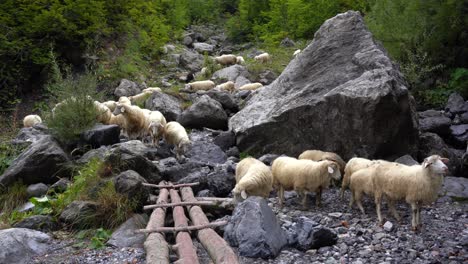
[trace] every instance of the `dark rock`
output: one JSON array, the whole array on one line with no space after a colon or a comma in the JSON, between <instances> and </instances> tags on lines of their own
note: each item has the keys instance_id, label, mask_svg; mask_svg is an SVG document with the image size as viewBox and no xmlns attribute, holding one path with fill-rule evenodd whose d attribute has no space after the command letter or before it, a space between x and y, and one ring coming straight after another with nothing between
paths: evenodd
<instances>
[{"instance_id":1,"label":"dark rock","mask_svg":"<svg viewBox=\"0 0 468 264\"><path fill-rule=\"evenodd\" d=\"M468 124L462 124L460 125L454 125L450 126L450 130L452 142L451 143L456 146L460 148L465 148L468 140Z\"/></svg>"},{"instance_id":2,"label":"dark rock","mask_svg":"<svg viewBox=\"0 0 468 264\"><path fill-rule=\"evenodd\" d=\"M442 194L452 197L456 199L460 199L464 200L468 199L468 178L456 177L445 177L443 186L442 191L441 189Z\"/></svg>"},{"instance_id":3,"label":"dark rock","mask_svg":"<svg viewBox=\"0 0 468 264\"><path fill-rule=\"evenodd\" d=\"M452 175L457 175L464 172L461 169L461 154L460 156L444 142L442 138L436 134L427 132L420 135L419 145L418 160L423 160L428 156L436 154L449 159L450 160L448 166L449 170Z\"/></svg>"},{"instance_id":4,"label":"dark rock","mask_svg":"<svg viewBox=\"0 0 468 264\"><path fill-rule=\"evenodd\" d=\"M37 231L24 228L11 228L9 229L0 230L0 263L27 263L34 256L46 253L49 247L50 236L44 233Z\"/></svg>"},{"instance_id":5,"label":"dark rock","mask_svg":"<svg viewBox=\"0 0 468 264\"><path fill-rule=\"evenodd\" d=\"M276 154L266 154L262 156L258 159L261 161L266 164L266 165L271 166L272 162L278 157L280 156Z\"/></svg>"},{"instance_id":6,"label":"dark rock","mask_svg":"<svg viewBox=\"0 0 468 264\"><path fill-rule=\"evenodd\" d=\"M49 132L46 126L41 123L36 125L32 127L22 128L18 134L12 141L13 144L19 144L32 143L37 141L45 136L49 135Z\"/></svg>"},{"instance_id":7,"label":"dark rock","mask_svg":"<svg viewBox=\"0 0 468 264\"><path fill-rule=\"evenodd\" d=\"M291 47L295 46L295 42L289 38L288 37L284 38L281 42L280 45L284 47Z\"/></svg>"},{"instance_id":8,"label":"dark rock","mask_svg":"<svg viewBox=\"0 0 468 264\"><path fill-rule=\"evenodd\" d=\"M234 146L235 144L235 136L233 132L231 131L223 131L214 137L213 143L217 145L224 151L225 151Z\"/></svg>"},{"instance_id":9,"label":"dark rock","mask_svg":"<svg viewBox=\"0 0 468 264\"><path fill-rule=\"evenodd\" d=\"M242 99L245 99L253 92L249 90L242 90L244 91L239 91L237 94L238 97Z\"/></svg>"},{"instance_id":10,"label":"dark rock","mask_svg":"<svg viewBox=\"0 0 468 264\"><path fill-rule=\"evenodd\" d=\"M205 183L208 190L216 197L227 197L235 186L235 175L231 172L224 169L219 169L207 175L203 182Z\"/></svg>"},{"instance_id":11,"label":"dark rock","mask_svg":"<svg viewBox=\"0 0 468 264\"><path fill-rule=\"evenodd\" d=\"M291 61L281 75L266 89L261 90L249 100L244 108L230 119L229 126L236 134L237 145L240 150L255 155L267 153L283 153L294 157L306 149L328 149L347 159L355 155L363 157L383 157L393 155L411 154L415 151L418 137L417 119L414 100L409 93L402 75L383 49L374 41L359 12L349 11L326 21L316 33L313 42L302 51L302 55Z\"/></svg>"},{"instance_id":12,"label":"dark rock","mask_svg":"<svg viewBox=\"0 0 468 264\"><path fill-rule=\"evenodd\" d=\"M196 52L188 51L190 50L186 50L181 54L180 59L179 66L183 67L183 68L191 71L192 72L196 72L200 71L203 66L204 60L204 56Z\"/></svg>"},{"instance_id":13,"label":"dark rock","mask_svg":"<svg viewBox=\"0 0 468 264\"><path fill-rule=\"evenodd\" d=\"M449 96L445 110L448 111L453 114L460 114L464 113L468 111L468 102L465 102L463 98L460 94L456 93L453 93Z\"/></svg>"},{"instance_id":14,"label":"dark rock","mask_svg":"<svg viewBox=\"0 0 468 264\"><path fill-rule=\"evenodd\" d=\"M7 186L16 181L21 180L24 184L45 183L54 183L57 179L57 173L68 175L69 171L67 167L69 161L70 161L68 156L62 149L58 143L50 136L46 136L34 142L15 159L7 170L0 177L0 185Z\"/></svg>"},{"instance_id":15,"label":"dark rock","mask_svg":"<svg viewBox=\"0 0 468 264\"><path fill-rule=\"evenodd\" d=\"M239 149L235 146L230 148L226 151L226 155L229 157L234 157L239 158L240 154L240 153Z\"/></svg>"},{"instance_id":16,"label":"dark rock","mask_svg":"<svg viewBox=\"0 0 468 264\"><path fill-rule=\"evenodd\" d=\"M273 82L277 77L277 75L273 72L269 70L265 70L265 71L259 74L259 82L265 85L267 85Z\"/></svg>"},{"instance_id":17,"label":"dark rock","mask_svg":"<svg viewBox=\"0 0 468 264\"><path fill-rule=\"evenodd\" d=\"M405 156L399 157L399 158L395 160L395 162L406 165L410 166L419 164L412 156L408 155L403 155Z\"/></svg>"},{"instance_id":18,"label":"dark rock","mask_svg":"<svg viewBox=\"0 0 468 264\"><path fill-rule=\"evenodd\" d=\"M122 79L120 82L119 86L115 89L114 94L116 97L127 96L132 96L137 94L141 92L141 90L138 85L137 83L130 81L126 79Z\"/></svg>"},{"instance_id":19,"label":"dark rock","mask_svg":"<svg viewBox=\"0 0 468 264\"><path fill-rule=\"evenodd\" d=\"M98 148L104 146L115 144L120 142L119 136L120 134L120 127L117 125L108 125L96 124L94 127L87 131L83 132L81 138L84 144L90 145L94 148Z\"/></svg>"},{"instance_id":20,"label":"dark rock","mask_svg":"<svg viewBox=\"0 0 468 264\"><path fill-rule=\"evenodd\" d=\"M180 100L170 95L160 92L154 92L149 99L145 102L145 108L154 111L160 111L164 116L168 122L177 120L177 119L182 112Z\"/></svg>"},{"instance_id":21,"label":"dark rock","mask_svg":"<svg viewBox=\"0 0 468 264\"><path fill-rule=\"evenodd\" d=\"M193 48L198 52L202 54L206 53L205 52L210 55L212 55L214 51L214 46L207 43L200 42L198 43L193 43Z\"/></svg>"},{"instance_id":22,"label":"dark rock","mask_svg":"<svg viewBox=\"0 0 468 264\"><path fill-rule=\"evenodd\" d=\"M468 112L466 112L460 115L460 122L463 124L468 124Z\"/></svg>"},{"instance_id":23,"label":"dark rock","mask_svg":"<svg viewBox=\"0 0 468 264\"><path fill-rule=\"evenodd\" d=\"M419 120L420 130L423 132L431 132L436 133L440 135L448 135L450 131L449 129L451 124L451 120L442 112L434 110L427 110L419 113Z\"/></svg>"},{"instance_id":24,"label":"dark rock","mask_svg":"<svg viewBox=\"0 0 468 264\"><path fill-rule=\"evenodd\" d=\"M79 164L85 164L95 158L102 160L106 157L109 152L110 148L111 147L105 146L101 146L100 148L94 149L91 150L87 152L76 161Z\"/></svg>"},{"instance_id":25,"label":"dark rock","mask_svg":"<svg viewBox=\"0 0 468 264\"><path fill-rule=\"evenodd\" d=\"M136 230L145 228L148 221L148 216L143 214L136 214L130 218L116 229L112 234L111 238L107 242L107 244L116 247L121 248L126 247L143 248L143 244L146 238L145 234L139 233L135 233Z\"/></svg>"},{"instance_id":26,"label":"dark rock","mask_svg":"<svg viewBox=\"0 0 468 264\"><path fill-rule=\"evenodd\" d=\"M45 184L43 183L38 183L36 184L32 184L28 186L26 191L28 195L28 197L41 197L47 193L49 187Z\"/></svg>"},{"instance_id":27,"label":"dark rock","mask_svg":"<svg viewBox=\"0 0 468 264\"><path fill-rule=\"evenodd\" d=\"M225 110L227 110L232 113L238 112L239 108L232 95L228 92L222 91L211 90L206 93L206 95L219 102Z\"/></svg>"},{"instance_id":28,"label":"dark rock","mask_svg":"<svg viewBox=\"0 0 468 264\"><path fill-rule=\"evenodd\" d=\"M160 160L157 166L163 178L167 179L172 182L177 182L184 178L186 178L184 183L194 182L204 175L206 176L209 172L209 169L202 164L188 161L184 163L180 163L173 157Z\"/></svg>"},{"instance_id":29,"label":"dark rock","mask_svg":"<svg viewBox=\"0 0 468 264\"><path fill-rule=\"evenodd\" d=\"M62 222L74 227L86 227L94 224L96 220L95 216L98 209L98 205L96 202L86 201L73 201L64 209L60 215L59 220Z\"/></svg>"},{"instance_id":30,"label":"dark rock","mask_svg":"<svg viewBox=\"0 0 468 264\"><path fill-rule=\"evenodd\" d=\"M203 190L202 190L198 192L196 196L199 197L214 197L214 195L209 191L211 190L205 190L207 189Z\"/></svg>"},{"instance_id":31,"label":"dark rock","mask_svg":"<svg viewBox=\"0 0 468 264\"><path fill-rule=\"evenodd\" d=\"M137 208L143 207L148 199L149 195L149 191L147 187L143 186L142 183L148 183L145 179L136 172L132 170L128 170L119 174L118 176L114 178L114 182L115 190L119 193L126 195L130 199L137 201Z\"/></svg>"},{"instance_id":32,"label":"dark rock","mask_svg":"<svg viewBox=\"0 0 468 264\"><path fill-rule=\"evenodd\" d=\"M46 215L34 215L29 217L28 217L13 225L16 228L26 228L45 232L54 231L58 229L59 227L57 222L53 220L52 216Z\"/></svg>"},{"instance_id":33,"label":"dark rock","mask_svg":"<svg viewBox=\"0 0 468 264\"><path fill-rule=\"evenodd\" d=\"M58 181L51 185L49 189L55 193L61 193L68 189L68 188L71 184L71 181L65 178L62 178L58 180Z\"/></svg>"},{"instance_id":34,"label":"dark rock","mask_svg":"<svg viewBox=\"0 0 468 264\"><path fill-rule=\"evenodd\" d=\"M276 257L287 242L286 235L279 225L275 215L271 209L267 204L266 200L260 197L250 196L235 208L234 212L225 229L224 238L231 246L238 247L238 255L253 258L272 258Z\"/></svg>"},{"instance_id":35,"label":"dark rock","mask_svg":"<svg viewBox=\"0 0 468 264\"><path fill-rule=\"evenodd\" d=\"M184 36L183 41L182 39L182 44L188 47L192 47L191 46L193 42L193 39L189 36Z\"/></svg>"},{"instance_id":36,"label":"dark rock","mask_svg":"<svg viewBox=\"0 0 468 264\"><path fill-rule=\"evenodd\" d=\"M246 67L241 65L235 64L236 65L229 66L217 71L213 73L212 78L214 80L220 80L237 82L237 78L241 76L242 76L248 79L250 75Z\"/></svg>"},{"instance_id":37,"label":"dark rock","mask_svg":"<svg viewBox=\"0 0 468 264\"><path fill-rule=\"evenodd\" d=\"M228 118L226 113L223 109L220 103L212 99L208 95L203 95L192 105L182 113L179 117L177 121L185 127L196 128L201 128L205 127L215 129L227 129L227 122Z\"/></svg>"},{"instance_id":38,"label":"dark rock","mask_svg":"<svg viewBox=\"0 0 468 264\"><path fill-rule=\"evenodd\" d=\"M317 249L322 247L331 246L337 243L338 238L336 233L330 229L322 226L310 219L306 217L301 217L296 221L297 243L297 248L304 251L311 249Z\"/></svg>"},{"instance_id":39,"label":"dark rock","mask_svg":"<svg viewBox=\"0 0 468 264\"><path fill-rule=\"evenodd\" d=\"M222 164L226 162L227 158L226 154L222 150L219 146L213 143L205 141L193 141L190 150L186 153L186 157L190 159L190 161L197 163L214 165L215 164Z\"/></svg>"}]
</instances>

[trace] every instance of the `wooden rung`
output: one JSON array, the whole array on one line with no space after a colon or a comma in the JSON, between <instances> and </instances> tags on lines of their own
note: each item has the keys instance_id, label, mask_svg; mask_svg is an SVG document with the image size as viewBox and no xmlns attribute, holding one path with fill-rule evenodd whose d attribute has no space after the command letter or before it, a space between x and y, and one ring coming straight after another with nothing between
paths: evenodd
<instances>
[{"instance_id":1,"label":"wooden rung","mask_svg":"<svg viewBox=\"0 0 468 264\"><path fill-rule=\"evenodd\" d=\"M143 207L144 210L148 210L158 208L173 207L178 206L197 205L204 205L208 206L211 205L215 205L218 203L214 201L198 201L196 202L186 202L168 203L156 204L152 205L148 205Z\"/></svg>"},{"instance_id":2,"label":"wooden rung","mask_svg":"<svg viewBox=\"0 0 468 264\"><path fill-rule=\"evenodd\" d=\"M224 221L218 221L207 224L183 227L163 227L152 229L140 229L135 231L135 233L156 233L154 232L163 233L180 232L184 232L204 229L207 228L211 228L225 225L229 222L222 220Z\"/></svg>"},{"instance_id":3,"label":"wooden rung","mask_svg":"<svg viewBox=\"0 0 468 264\"><path fill-rule=\"evenodd\" d=\"M141 184L144 186L156 188L168 188L166 189L178 188L187 187L196 186L200 184L199 182L195 182L193 183L189 183L173 185L166 185L143 183Z\"/></svg>"}]
</instances>

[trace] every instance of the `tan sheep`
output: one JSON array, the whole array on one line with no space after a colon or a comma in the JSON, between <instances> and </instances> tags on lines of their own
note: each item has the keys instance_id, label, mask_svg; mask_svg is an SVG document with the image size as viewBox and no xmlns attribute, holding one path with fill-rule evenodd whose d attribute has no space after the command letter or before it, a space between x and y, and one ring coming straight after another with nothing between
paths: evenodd
<instances>
[{"instance_id":1,"label":"tan sheep","mask_svg":"<svg viewBox=\"0 0 468 264\"><path fill-rule=\"evenodd\" d=\"M115 109L117 104L117 102L111 100L109 101L103 102L102 104L109 108L109 109L112 113Z\"/></svg>"},{"instance_id":2,"label":"tan sheep","mask_svg":"<svg viewBox=\"0 0 468 264\"><path fill-rule=\"evenodd\" d=\"M215 57L215 62L216 62L222 65L231 65L236 64L237 60L237 57L234 55L230 54L227 54L223 55Z\"/></svg>"},{"instance_id":3,"label":"tan sheep","mask_svg":"<svg viewBox=\"0 0 468 264\"><path fill-rule=\"evenodd\" d=\"M209 90L215 87L215 83L213 81L209 80L205 80L203 81L197 81L186 84L186 89L194 91L203 90Z\"/></svg>"},{"instance_id":4,"label":"tan sheep","mask_svg":"<svg viewBox=\"0 0 468 264\"><path fill-rule=\"evenodd\" d=\"M28 127L32 127L37 124L42 123L42 120L40 116L38 115L28 115L24 117L23 121L23 125L25 128Z\"/></svg>"},{"instance_id":5,"label":"tan sheep","mask_svg":"<svg viewBox=\"0 0 468 264\"><path fill-rule=\"evenodd\" d=\"M119 98L118 103L123 104L131 105L131 102L129 98L125 96L123 96Z\"/></svg>"},{"instance_id":6,"label":"tan sheep","mask_svg":"<svg viewBox=\"0 0 468 264\"><path fill-rule=\"evenodd\" d=\"M126 119L125 123L124 132L128 135L129 139L136 139L141 138L147 135L148 123L148 116L150 111L146 109L141 109L140 107L131 105L118 103L115 111L114 112L115 115L121 114Z\"/></svg>"},{"instance_id":7,"label":"tan sheep","mask_svg":"<svg viewBox=\"0 0 468 264\"><path fill-rule=\"evenodd\" d=\"M309 160L300 160L289 157L279 157L272 163L273 185L278 191L281 207L283 203L285 190L295 190L302 199L302 204L305 209L306 207L307 197L306 192L316 192L316 205L319 206L321 201L321 194L324 189L328 188L331 178L339 180L341 176L337 162L326 160L317 162Z\"/></svg>"},{"instance_id":8,"label":"tan sheep","mask_svg":"<svg viewBox=\"0 0 468 264\"><path fill-rule=\"evenodd\" d=\"M343 199L345 189L349 186L350 182L349 181L352 174L357 171L368 167L373 161L368 159L355 157L355 158L350 159L346 164L344 170L344 172L340 194L341 199Z\"/></svg>"},{"instance_id":9,"label":"tan sheep","mask_svg":"<svg viewBox=\"0 0 468 264\"><path fill-rule=\"evenodd\" d=\"M243 57L241 56L237 56L236 59L236 64L243 65L245 64L245 61Z\"/></svg>"},{"instance_id":10,"label":"tan sheep","mask_svg":"<svg viewBox=\"0 0 468 264\"><path fill-rule=\"evenodd\" d=\"M302 51L299 49L297 49L293 54L294 58L295 57Z\"/></svg>"},{"instance_id":11,"label":"tan sheep","mask_svg":"<svg viewBox=\"0 0 468 264\"><path fill-rule=\"evenodd\" d=\"M243 85L238 89L240 90L255 90L263 86L261 83L255 82L257 83L251 83Z\"/></svg>"},{"instance_id":12,"label":"tan sheep","mask_svg":"<svg viewBox=\"0 0 468 264\"><path fill-rule=\"evenodd\" d=\"M175 121L171 121L166 124L164 131L164 137L165 141L169 144L175 145L176 151L176 155L177 159L181 159L182 155L186 153L191 144L191 142L188 136L184 127L179 123Z\"/></svg>"},{"instance_id":13,"label":"tan sheep","mask_svg":"<svg viewBox=\"0 0 468 264\"><path fill-rule=\"evenodd\" d=\"M247 199L248 196L261 196L267 199L272 189L273 177L270 168L260 161L254 158L248 157L239 162L236 167L236 185L233 191L234 199L237 203L244 199Z\"/></svg>"},{"instance_id":14,"label":"tan sheep","mask_svg":"<svg viewBox=\"0 0 468 264\"><path fill-rule=\"evenodd\" d=\"M132 104L135 105L143 105L146 100L152 95L153 91L146 91L133 96L130 96L128 97Z\"/></svg>"},{"instance_id":15,"label":"tan sheep","mask_svg":"<svg viewBox=\"0 0 468 264\"><path fill-rule=\"evenodd\" d=\"M152 145L155 146L159 146L159 141L162 137L164 133L164 129L166 125L166 120L162 113L158 111L151 111L151 112L148 117L148 133L150 136L152 141Z\"/></svg>"},{"instance_id":16,"label":"tan sheep","mask_svg":"<svg viewBox=\"0 0 468 264\"><path fill-rule=\"evenodd\" d=\"M448 172L448 167L443 163L448 163L448 159L433 155L426 158L421 165L406 166L402 164L391 162L381 163L375 166L375 173L372 178L376 207L379 223L382 224L383 220L381 214L381 202L383 194L388 199L392 212L397 220L401 219L394 207L394 202L398 200L404 200L411 205L412 213L412 229L415 230L421 225L420 220L420 207L425 204L430 204L436 200L443 181L443 175Z\"/></svg>"},{"instance_id":17,"label":"tan sheep","mask_svg":"<svg viewBox=\"0 0 468 264\"><path fill-rule=\"evenodd\" d=\"M317 150L307 150L305 151L299 155L298 159L307 159L315 161L328 160L334 161L339 164L341 174L343 175L345 166L346 166L346 162L337 154L332 152L328 152Z\"/></svg>"},{"instance_id":18,"label":"tan sheep","mask_svg":"<svg viewBox=\"0 0 468 264\"><path fill-rule=\"evenodd\" d=\"M222 91L227 91L231 93L235 91L235 86L234 82L230 81L223 83L218 85L216 88Z\"/></svg>"},{"instance_id":19,"label":"tan sheep","mask_svg":"<svg viewBox=\"0 0 468 264\"><path fill-rule=\"evenodd\" d=\"M142 92L153 92L151 93L156 92L162 92L162 89L158 87L149 87L144 89L143 88Z\"/></svg>"},{"instance_id":20,"label":"tan sheep","mask_svg":"<svg viewBox=\"0 0 468 264\"><path fill-rule=\"evenodd\" d=\"M99 122L103 124L109 124L109 121L111 118L112 113L109 108L105 105L97 101L94 101L94 105L96 109L97 113L97 117L96 118L97 122Z\"/></svg>"},{"instance_id":21,"label":"tan sheep","mask_svg":"<svg viewBox=\"0 0 468 264\"><path fill-rule=\"evenodd\" d=\"M271 56L267 53L266 52L261 54L260 54L254 57L254 60L259 62L264 63L269 62L271 60Z\"/></svg>"},{"instance_id":22,"label":"tan sheep","mask_svg":"<svg viewBox=\"0 0 468 264\"><path fill-rule=\"evenodd\" d=\"M349 206L352 208L354 202L356 202L363 215L365 211L362 205L362 194L365 193L366 195L373 196L374 192L372 178L375 172L375 167L369 166L370 167L362 168L353 173L349 177L349 184L351 192L351 197Z\"/></svg>"}]
</instances>

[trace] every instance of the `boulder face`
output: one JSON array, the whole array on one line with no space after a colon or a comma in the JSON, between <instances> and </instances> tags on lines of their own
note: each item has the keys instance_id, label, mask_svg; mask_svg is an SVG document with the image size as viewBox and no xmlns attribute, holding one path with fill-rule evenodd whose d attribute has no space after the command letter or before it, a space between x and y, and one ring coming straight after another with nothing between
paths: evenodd
<instances>
[{"instance_id":1,"label":"boulder face","mask_svg":"<svg viewBox=\"0 0 468 264\"><path fill-rule=\"evenodd\" d=\"M297 155L306 149L320 149L337 152L346 159L355 155L363 157L385 157L391 155L401 155L414 152L418 136L418 126L414 100L410 95L401 74L382 48L374 41L359 12L349 11L326 21L316 33L312 43L293 59L279 77L270 85L261 90L249 100L244 108L230 119L229 126L236 134L238 147L243 151L256 155L271 153Z\"/></svg>"}]
</instances>

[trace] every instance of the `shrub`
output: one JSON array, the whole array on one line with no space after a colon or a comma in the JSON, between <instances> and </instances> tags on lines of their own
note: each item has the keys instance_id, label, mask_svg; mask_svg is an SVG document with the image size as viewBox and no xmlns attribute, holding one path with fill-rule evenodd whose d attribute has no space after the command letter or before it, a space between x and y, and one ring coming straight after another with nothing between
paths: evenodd
<instances>
[{"instance_id":1,"label":"shrub","mask_svg":"<svg viewBox=\"0 0 468 264\"><path fill-rule=\"evenodd\" d=\"M11 221L11 217L15 209L27 201L27 195L26 191L27 187L23 183L19 181L6 188L2 192L0 195L0 208L2 208L0 214L0 226L4 226L6 227L10 225Z\"/></svg>"}]
</instances>

